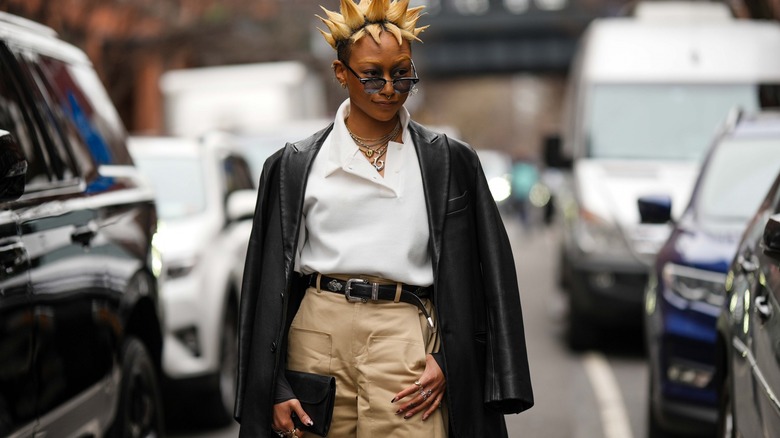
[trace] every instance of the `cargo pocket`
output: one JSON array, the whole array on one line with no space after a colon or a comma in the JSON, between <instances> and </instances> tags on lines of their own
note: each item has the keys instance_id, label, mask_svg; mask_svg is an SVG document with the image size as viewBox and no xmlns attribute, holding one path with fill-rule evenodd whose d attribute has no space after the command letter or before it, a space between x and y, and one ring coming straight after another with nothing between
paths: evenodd
<instances>
[{"instance_id":1,"label":"cargo pocket","mask_svg":"<svg viewBox=\"0 0 780 438\"><path fill-rule=\"evenodd\" d=\"M330 364L332 353L332 342L330 334L302 328L291 327L289 332L288 343L288 353L287 368L291 370L323 374L331 374Z\"/></svg>"},{"instance_id":2,"label":"cargo pocket","mask_svg":"<svg viewBox=\"0 0 780 438\"><path fill-rule=\"evenodd\" d=\"M385 411L398 409L396 405L388 402L404 387L410 385L421 376L425 368L425 347L421 342L403 338L377 336L369 339L366 367L366 376L368 381L367 390L371 415L375 415L379 418L387 418L389 412ZM383 411L378 413L377 409Z\"/></svg>"}]
</instances>

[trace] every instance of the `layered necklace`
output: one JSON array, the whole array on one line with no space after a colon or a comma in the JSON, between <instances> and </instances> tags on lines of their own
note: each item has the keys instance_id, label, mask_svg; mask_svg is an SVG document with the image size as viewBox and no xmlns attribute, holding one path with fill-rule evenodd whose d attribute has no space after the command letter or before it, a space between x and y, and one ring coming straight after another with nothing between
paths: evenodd
<instances>
[{"instance_id":1,"label":"layered necklace","mask_svg":"<svg viewBox=\"0 0 780 438\"><path fill-rule=\"evenodd\" d=\"M398 121L395 127L387 134L381 137L373 139L364 138L356 135L348 128L347 129L350 136L357 145L359 149L370 162L377 171L381 171L384 168L385 162L382 158L385 154L389 145L389 141L393 139L397 136L401 129L400 121Z\"/></svg>"}]
</instances>

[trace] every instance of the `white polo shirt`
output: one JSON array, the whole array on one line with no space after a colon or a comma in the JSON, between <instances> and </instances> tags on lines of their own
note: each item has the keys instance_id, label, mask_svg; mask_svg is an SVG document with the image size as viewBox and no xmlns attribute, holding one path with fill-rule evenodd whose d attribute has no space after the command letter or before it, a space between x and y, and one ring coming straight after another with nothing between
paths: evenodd
<instances>
[{"instance_id":1,"label":"white polo shirt","mask_svg":"<svg viewBox=\"0 0 780 438\"><path fill-rule=\"evenodd\" d=\"M324 142L314 162L308 179L303 208L303 217L296 271L304 273L372 275L412 285L427 286L433 284L433 272L428 248L429 234L427 213L419 162L408 130L409 114L405 107L399 112L403 131L402 143L391 141L387 149L384 177L369 163L350 136L344 122L349 113L350 103L348 99L338 108L333 129Z\"/></svg>"}]
</instances>

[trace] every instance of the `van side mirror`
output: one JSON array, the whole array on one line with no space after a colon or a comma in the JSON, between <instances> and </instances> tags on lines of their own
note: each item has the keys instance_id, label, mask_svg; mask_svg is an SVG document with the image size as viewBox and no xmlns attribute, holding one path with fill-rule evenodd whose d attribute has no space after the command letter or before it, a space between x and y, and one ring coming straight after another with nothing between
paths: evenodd
<instances>
[{"instance_id":1,"label":"van side mirror","mask_svg":"<svg viewBox=\"0 0 780 438\"><path fill-rule=\"evenodd\" d=\"M556 134L545 136L543 147L544 161L547 167L565 169L570 169L572 166L572 160L569 158L564 156L561 149L561 137Z\"/></svg>"},{"instance_id":2,"label":"van side mirror","mask_svg":"<svg viewBox=\"0 0 780 438\"><path fill-rule=\"evenodd\" d=\"M780 84L760 84L758 88L760 108L776 108L780 106Z\"/></svg>"},{"instance_id":3,"label":"van side mirror","mask_svg":"<svg viewBox=\"0 0 780 438\"><path fill-rule=\"evenodd\" d=\"M671 216L672 200L670 196L666 195L654 195L652 196L643 196L638 199L638 206L640 218L640 222L644 224L664 224L671 221Z\"/></svg>"},{"instance_id":4,"label":"van side mirror","mask_svg":"<svg viewBox=\"0 0 780 438\"><path fill-rule=\"evenodd\" d=\"M764 253L775 258L780 258L780 214L775 214L769 218L765 226L762 237L765 248Z\"/></svg>"},{"instance_id":5,"label":"van side mirror","mask_svg":"<svg viewBox=\"0 0 780 438\"><path fill-rule=\"evenodd\" d=\"M27 162L15 138L7 131L0 130L0 202L4 202L18 199L24 192L26 172L27 172Z\"/></svg>"}]
</instances>

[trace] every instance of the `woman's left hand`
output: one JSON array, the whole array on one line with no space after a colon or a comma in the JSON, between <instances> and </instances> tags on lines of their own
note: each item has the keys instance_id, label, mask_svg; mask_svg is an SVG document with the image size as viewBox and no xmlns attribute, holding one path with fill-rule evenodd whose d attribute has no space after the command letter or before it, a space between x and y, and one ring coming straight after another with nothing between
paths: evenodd
<instances>
[{"instance_id":1,"label":"woman's left hand","mask_svg":"<svg viewBox=\"0 0 780 438\"><path fill-rule=\"evenodd\" d=\"M441 405L446 387L446 380L443 373L438 364L431 354L426 354L426 366L424 372L414 384L397 393L392 403L408 398L404 404L403 403L395 414L399 415L403 414L404 419L408 419L420 412L423 412L422 419L424 421Z\"/></svg>"}]
</instances>

